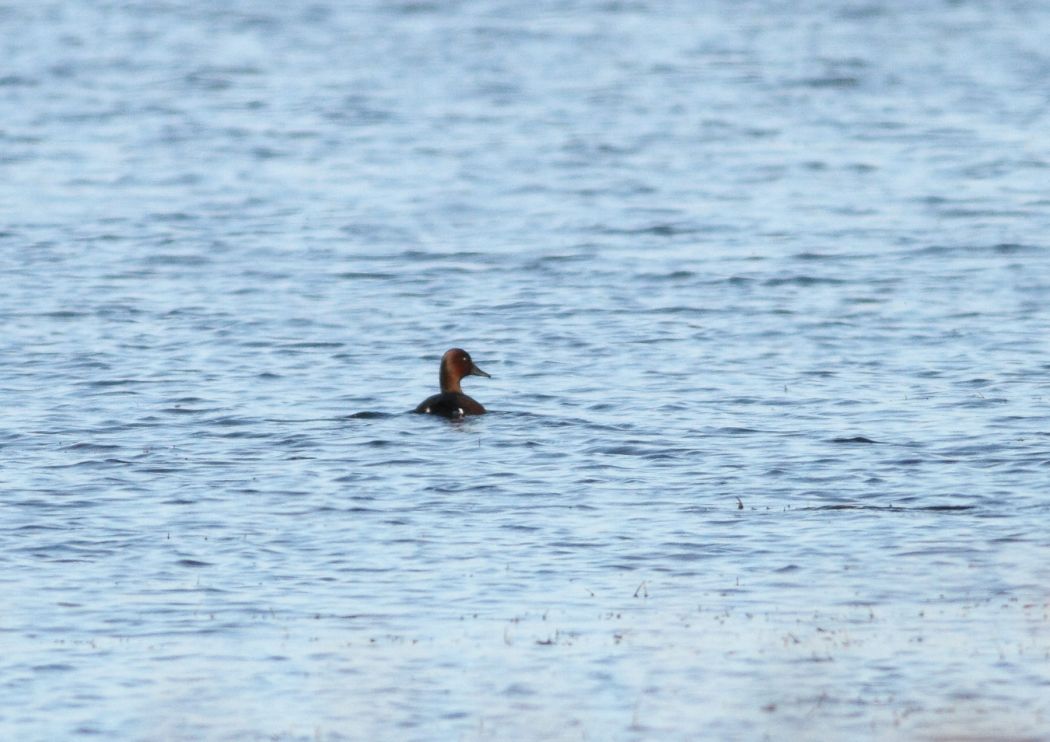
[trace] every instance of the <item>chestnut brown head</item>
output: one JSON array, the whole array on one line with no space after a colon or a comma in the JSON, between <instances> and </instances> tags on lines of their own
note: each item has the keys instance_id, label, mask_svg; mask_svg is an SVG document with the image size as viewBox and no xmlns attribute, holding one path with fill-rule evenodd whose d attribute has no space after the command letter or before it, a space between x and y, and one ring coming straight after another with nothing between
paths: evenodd
<instances>
[{"instance_id":1,"label":"chestnut brown head","mask_svg":"<svg viewBox=\"0 0 1050 742\"><path fill-rule=\"evenodd\" d=\"M452 348L445 353L442 359L440 370L440 382L442 392L462 392L460 382L463 377L471 375L490 377L490 375L478 367L467 352L458 348Z\"/></svg>"}]
</instances>

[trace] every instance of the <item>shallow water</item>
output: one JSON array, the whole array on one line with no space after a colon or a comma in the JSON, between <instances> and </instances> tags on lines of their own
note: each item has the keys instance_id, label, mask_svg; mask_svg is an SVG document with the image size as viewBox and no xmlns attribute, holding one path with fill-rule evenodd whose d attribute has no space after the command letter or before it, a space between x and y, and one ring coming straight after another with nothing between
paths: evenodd
<instances>
[{"instance_id":1,"label":"shallow water","mask_svg":"<svg viewBox=\"0 0 1050 742\"><path fill-rule=\"evenodd\" d=\"M0 551L0 736L5 738L328 739L1041 739L1050 736L1050 346L1050 195L1049 9L1041 3L556 2L533 5L485 1L326 4L262 9L255 3L17 3L0 6L0 246L3 392ZM451 345L465 346L494 379L469 378L465 389L493 412L455 425L406 413L436 389L438 358Z\"/></svg>"}]
</instances>

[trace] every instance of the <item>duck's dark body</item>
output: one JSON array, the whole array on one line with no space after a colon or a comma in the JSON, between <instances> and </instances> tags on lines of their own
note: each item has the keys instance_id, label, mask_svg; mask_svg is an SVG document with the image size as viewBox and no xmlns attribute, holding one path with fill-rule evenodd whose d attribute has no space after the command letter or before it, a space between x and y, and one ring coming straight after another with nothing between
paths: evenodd
<instances>
[{"instance_id":1,"label":"duck's dark body","mask_svg":"<svg viewBox=\"0 0 1050 742\"><path fill-rule=\"evenodd\" d=\"M467 415L480 415L486 412L485 408L475 400L463 393L451 392L445 392L431 396L424 401L415 409L415 413L432 414L450 418L458 418Z\"/></svg>"}]
</instances>

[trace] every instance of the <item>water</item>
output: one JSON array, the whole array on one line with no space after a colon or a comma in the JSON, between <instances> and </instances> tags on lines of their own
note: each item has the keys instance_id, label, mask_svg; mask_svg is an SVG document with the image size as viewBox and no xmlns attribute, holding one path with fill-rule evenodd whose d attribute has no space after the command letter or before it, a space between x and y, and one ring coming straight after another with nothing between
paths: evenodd
<instances>
[{"instance_id":1,"label":"water","mask_svg":"<svg viewBox=\"0 0 1050 742\"><path fill-rule=\"evenodd\" d=\"M500 2L295 4L280 8L230 0L216 3L16 2L0 7L0 315L3 319L0 565L0 736L5 738L240 739L1044 739L1050 735L1050 359L1048 353L1050 102L1046 95L1050 11L1044 3ZM459 344L495 377L465 385L493 414L454 425L405 413L436 389L440 353Z\"/></svg>"}]
</instances>

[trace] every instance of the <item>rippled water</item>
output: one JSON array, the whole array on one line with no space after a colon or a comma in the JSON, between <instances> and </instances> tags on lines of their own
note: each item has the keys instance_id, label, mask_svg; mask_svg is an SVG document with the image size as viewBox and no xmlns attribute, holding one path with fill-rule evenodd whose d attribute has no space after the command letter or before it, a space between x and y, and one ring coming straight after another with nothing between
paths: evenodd
<instances>
[{"instance_id":1,"label":"rippled water","mask_svg":"<svg viewBox=\"0 0 1050 742\"><path fill-rule=\"evenodd\" d=\"M5 738L248 739L1044 739L1050 736L1050 309L1050 97L1050 7L1038 2L438 2L317 3L280 8L230 0L216 3L16 2L0 6L0 315L3 319L0 544L0 736ZM436 389L438 358L459 344L494 376L465 386L493 414L456 424L406 413Z\"/></svg>"}]
</instances>

